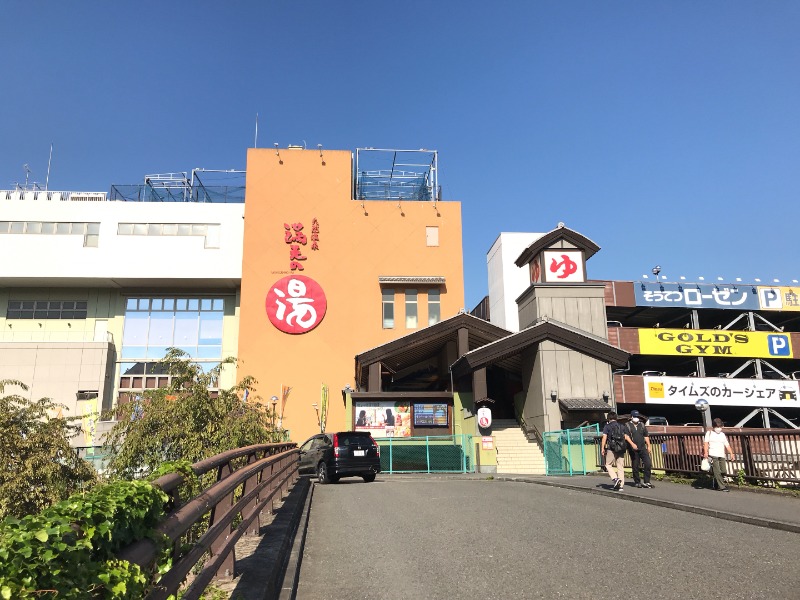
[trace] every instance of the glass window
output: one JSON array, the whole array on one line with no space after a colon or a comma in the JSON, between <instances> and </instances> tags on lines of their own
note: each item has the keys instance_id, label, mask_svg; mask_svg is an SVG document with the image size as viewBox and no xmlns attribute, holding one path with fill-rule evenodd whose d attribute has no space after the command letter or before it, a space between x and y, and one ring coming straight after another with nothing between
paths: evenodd
<instances>
[{"instance_id":1,"label":"glass window","mask_svg":"<svg viewBox=\"0 0 800 600\"><path fill-rule=\"evenodd\" d=\"M99 246L99 236L94 234L87 234L84 238L84 247L93 247L95 248Z\"/></svg>"},{"instance_id":2,"label":"glass window","mask_svg":"<svg viewBox=\"0 0 800 600\"><path fill-rule=\"evenodd\" d=\"M61 235L66 235L70 234L71 230L71 223L56 223L56 234Z\"/></svg>"},{"instance_id":3,"label":"glass window","mask_svg":"<svg viewBox=\"0 0 800 600\"><path fill-rule=\"evenodd\" d=\"M178 235L183 236L187 235L191 235L191 225L189 224L178 224Z\"/></svg>"},{"instance_id":4,"label":"glass window","mask_svg":"<svg viewBox=\"0 0 800 600\"><path fill-rule=\"evenodd\" d=\"M163 235L168 235L173 236L178 234L178 228L177 224L163 224Z\"/></svg>"},{"instance_id":5,"label":"glass window","mask_svg":"<svg viewBox=\"0 0 800 600\"><path fill-rule=\"evenodd\" d=\"M8 233L10 222L0 221L0 234Z\"/></svg>"},{"instance_id":6,"label":"glass window","mask_svg":"<svg viewBox=\"0 0 800 600\"><path fill-rule=\"evenodd\" d=\"M216 311L223 311L224 307L224 300L220 298L216 298L218 299L213 299L212 309Z\"/></svg>"},{"instance_id":7,"label":"glass window","mask_svg":"<svg viewBox=\"0 0 800 600\"><path fill-rule=\"evenodd\" d=\"M198 346L196 357L199 358L221 358L221 346Z\"/></svg>"},{"instance_id":8,"label":"glass window","mask_svg":"<svg viewBox=\"0 0 800 600\"><path fill-rule=\"evenodd\" d=\"M173 340L173 313L159 312L154 311L150 315L150 323L147 342L148 346L166 347L171 345Z\"/></svg>"},{"instance_id":9,"label":"glass window","mask_svg":"<svg viewBox=\"0 0 800 600\"><path fill-rule=\"evenodd\" d=\"M127 312L125 318L123 336L123 347L130 346L143 346L146 344L149 321L149 316L147 313L133 312Z\"/></svg>"},{"instance_id":10,"label":"glass window","mask_svg":"<svg viewBox=\"0 0 800 600\"><path fill-rule=\"evenodd\" d=\"M42 223L40 222L27 222L26 233L33 234L37 234L41 233L41 229Z\"/></svg>"},{"instance_id":11,"label":"glass window","mask_svg":"<svg viewBox=\"0 0 800 600\"><path fill-rule=\"evenodd\" d=\"M54 234L55 232L55 223L51 222L43 222L41 228L40 233L45 234Z\"/></svg>"},{"instance_id":12,"label":"glass window","mask_svg":"<svg viewBox=\"0 0 800 600\"><path fill-rule=\"evenodd\" d=\"M72 226L71 230L72 234L83 235L86 233L86 223L72 223Z\"/></svg>"},{"instance_id":13,"label":"glass window","mask_svg":"<svg viewBox=\"0 0 800 600\"><path fill-rule=\"evenodd\" d=\"M438 323L441 319L441 314L440 289L430 289L428 292L428 324L431 325Z\"/></svg>"},{"instance_id":14,"label":"glass window","mask_svg":"<svg viewBox=\"0 0 800 600\"><path fill-rule=\"evenodd\" d=\"M24 227L25 223L23 222L11 222L10 227L10 232L13 233L23 233L24 231Z\"/></svg>"},{"instance_id":15,"label":"glass window","mask_svg":"<svg viewBox=\"0 0 800 600\"><path fill-rule=\"evenodd\" d=\"M222 343L222 313L207 312L209 313L200 313L199 343L205 345Z\"/></svg>"},{"instance_id":16,"label":"glass window","mask_svg":"<svg viewBox=\"0 0 800 600\"><path fill-rule=\"evenodd\" d=\"M192 224L192 235L199 236L205 236L207 232L207 226L204 224Z\"/></svg>"},{"instance_id":17,"label":"glass window","mask_svg":"<svg viewBox=\"0 0 800 600\"><path fill-rule=\"evenodd\" d=\"M118 228L118 235L133 235L133 223L119 223Z\"/></svg>"},{"instance_id":18,"label":"glass window","mask_svg":"<svg viewBox=\"0 0 800 600\"><path fill-rule=\"evenodd\" d=\"M394 289L382 289L382 309L383 329L389 329L394 328Z\"/></svg>"},{"instance_id":19,"label":"glass window","mask_svg":"<svg viewBox=\"0 0 800 600\"><path fill-rule=\"evenodd\" d=\"M417 289L409 289L405 291L405 304L406 324L406 328L417 328Z\"/></svg>"},{"instance_id":20,"label":"glass window","mask_svg":"<svg viewBox=\"0 0 800 600\"><path fill-rule=\"evenodd\" d=\"M161 224L149 224L148 227L147 235L152 236L160 236L162 231L162 228Z\"/></svg>"},{"instance_id":21,"label":"glass window","mask_svg":"<svg viewBox=\"0 0 800 600\"><path fill-rule=\"evenodd\" d=\"M163 358L168 347L174 346L182 350L194 359L220 359L222 354L222 334L223 312L210 309L217 304L223 305L222 299L176 298L133 298L128 300L126 312L121 356L125 359L150 359L157 360ZM202 312L201 306L209 309Z\"/></svg>"},{"instance_id":22,"label":"glass window","mask_svg":"<svg viewBox=\"0 0 800 600\"><path fill-rule=\"evenodd\" d=\"M439 246L439 230L438 226L427 226L426 229L426 245L430 247Z\"/></svg>"},{"instance_id":23,"label":"glass window","mask_svg":"<svg viewBox=\"0 0 800 600\"><path fill-rule=\"evenodd\" d=\"M199 328L199 314L188 312L180 312L176 313L175 317L174 344L179 347L194 347L198 344Z\"/></svg>"},{"instance_id":24,"label":"glass window","mask_svg":"<svg viewBox=\"0 0 800 600\"><path fill-rule=\"evenodd\" d=\"M101 223L87 223L87 232L88 234L97 235L99 234L100 224Z\"/></svg>"},{"instance_id":25,"label":"glass window","mask_svg":"<svg viewBox=\"0 0 800 600\"><path fill-rule=\"evenodd\" d=\"M147 224L141 223L135 223L134 226L134 235L146 235L147 233Z\"/></svg>"}]
</instances>

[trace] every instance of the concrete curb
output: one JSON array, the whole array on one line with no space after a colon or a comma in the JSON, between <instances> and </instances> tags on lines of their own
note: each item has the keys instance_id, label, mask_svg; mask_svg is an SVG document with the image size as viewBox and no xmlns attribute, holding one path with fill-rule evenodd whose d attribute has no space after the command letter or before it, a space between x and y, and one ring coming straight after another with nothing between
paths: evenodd
<instances>
[{"instance_id":1,"label":"concrete curb","mask_svg":"<svg viewBox=\"0 0 800 600\"><path fill-rule=\"evenodd\" d=\"M534 480L530 479L505 476L495 476L494 481L508 481L535 484L597 494L618 499L647 504L732 521L770 529L779 530L795 533L800 533L800 524L791 523L712 509L676 502L632 495L627 495L605 490L573 485L555 481Z\"/></svg>"},{"instance_id":2,"label":"concrete curb","mask_svg":"<svg viewBox=\"0 0 800 600\"><path fill-rule=\"evenodd\" d=\"M293 539L292 548L286 562L282 586L280 590L280 594L276 597L280 600L294 600L296 596L302 558L305 543L309 517L315 484L309 480L309 488L303 508L299 515L299 521L290 538Z\"/></svg>"}]
</instances>

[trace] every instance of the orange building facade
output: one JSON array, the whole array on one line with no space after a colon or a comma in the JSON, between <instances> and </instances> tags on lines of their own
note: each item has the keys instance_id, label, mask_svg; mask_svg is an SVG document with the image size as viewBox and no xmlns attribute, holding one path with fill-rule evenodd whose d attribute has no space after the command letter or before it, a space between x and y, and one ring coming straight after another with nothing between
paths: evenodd
<instances>
[{"instance_id":1,"label":"orange building facade","mask_svg":"<svg viewBox=\"0 0 800 600\"><path fill-rule=\"evenodd\" d=\"M277 412L293 441L302 441L320 430L320 417L325 417L327 431L340 430L348 424L342 390L349 386L355 390L354 369L356 355L458 313L464 306L461 206L459 202L430 200L384 200L354 199L353 155L348 151L285 149L248 149L239 329L239 377L250 375L257 379L256 392L265 403L278 396ZM323 410L323 385L328 387L327 415L318 413ZM291 388L284 405L281 390Z\"/></svg>"}]
</instances>

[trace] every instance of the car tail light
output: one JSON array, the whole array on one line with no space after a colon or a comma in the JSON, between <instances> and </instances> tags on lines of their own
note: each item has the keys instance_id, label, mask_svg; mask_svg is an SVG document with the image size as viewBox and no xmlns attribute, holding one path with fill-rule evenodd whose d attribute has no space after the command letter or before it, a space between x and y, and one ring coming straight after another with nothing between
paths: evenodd
<instances>
[{"instance_id":1,"label":"car tail light","mask_svg":"<svg viewBox=\"0 0 800 600\"><path fill-rule=\"evenodd\" d=\"M338 434L334 434L333 437L334 455L337 459L340 455L340 449L339 445Z\"/></svg>"},{"instance_id":2,"label":"car tail light","mask_svg":"<svg viewBox=\"0 0 800 600\"><path fill-rule=\"evenodd\" d=\"M371 435L370 436L371 442L377 453L377 456L380 457L380 447Z\"/></svg>"}]
</instances>

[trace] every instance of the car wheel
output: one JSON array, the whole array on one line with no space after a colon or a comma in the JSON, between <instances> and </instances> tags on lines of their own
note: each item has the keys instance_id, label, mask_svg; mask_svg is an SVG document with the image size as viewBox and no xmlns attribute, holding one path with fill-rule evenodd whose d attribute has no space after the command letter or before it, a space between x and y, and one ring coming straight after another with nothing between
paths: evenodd
<instances>
[{"instance_id":1,"label":"car wheel","mask_svg":"<svg viewBox=\"0 0 800 600\"><path fill-rule=\"evenodd\" d=\"M326 484L331 483L331 478L326 463L320 462L317 468L317 479L320 484Z\"/></svg>"},{"instance_id":2,"label":"car wheel","mask_svg":"<svg viewBox=\"0 0 800 600\"><path fill-rule=\"evenodd\" d=\"M375 481L376 477L376 473L368 473L370 474L362 475L363 480L367 483Z\"/></svg>"}]
</instances>

